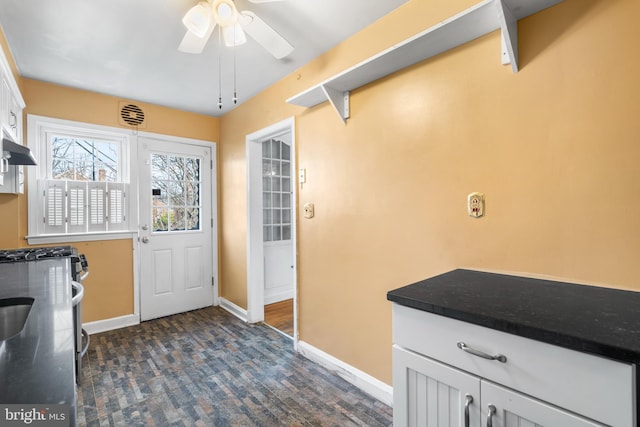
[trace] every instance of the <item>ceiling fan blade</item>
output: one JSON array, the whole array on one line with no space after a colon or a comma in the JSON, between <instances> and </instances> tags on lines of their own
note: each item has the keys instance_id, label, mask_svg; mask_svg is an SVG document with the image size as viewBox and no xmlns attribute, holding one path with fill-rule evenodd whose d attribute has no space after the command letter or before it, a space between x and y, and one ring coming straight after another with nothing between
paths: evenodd
<instances>
[{"instance_id":1,"label":"ceiling fan blade","mask_svg":"<svg viewBox=\"0 0 640 427\"><path fill-rule=\"evenodd\" d=\"M264 3L275 2L282 1L284 0L249 0L250 2L255 4Z\"/></svg>"},{"instance_id":2,"label":"ceiling fan blade","mask_svg":"<svg viewBox=\"0 0 640 427\"><path fill-rule=\"evenodd\" d=\"M281 59L287 56L293 52L294 48L291 44L254 13L250 11L241 11L239 18L240 23L244 31L277 59Z\"/></svg>"},{"instance_id":3,"label":"ceiling fan blade","mask_svg":"<svg viewBox=\"0 0 640 427\"><path fill-rule=\"evenodd\" d=\"M190 31L187 31L180 44L178 50L185 53L196 54L202 53L202 52L212 33L216 25L216 23L212 20L203 37L199 37Z\"/></svg>"}]
</instances>

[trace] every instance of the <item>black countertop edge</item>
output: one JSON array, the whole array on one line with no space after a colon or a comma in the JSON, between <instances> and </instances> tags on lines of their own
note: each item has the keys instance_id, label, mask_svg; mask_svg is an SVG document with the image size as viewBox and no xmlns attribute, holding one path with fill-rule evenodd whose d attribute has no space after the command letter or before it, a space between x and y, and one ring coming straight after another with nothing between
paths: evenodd
<instances>
[{"instance_id":1,"label":"black countertop edge","mask_svg":"<svg viewBox=\"0 0 640 427\"><path fill-rule=\"evenodd\" d=\"M408 307L550 344L627 363L640 364L640 292L615 289L469 270L459 269L387 292L387 300ZM621 325L625 327L626 331L620 332Z\"/></svg>"}]
</instances>

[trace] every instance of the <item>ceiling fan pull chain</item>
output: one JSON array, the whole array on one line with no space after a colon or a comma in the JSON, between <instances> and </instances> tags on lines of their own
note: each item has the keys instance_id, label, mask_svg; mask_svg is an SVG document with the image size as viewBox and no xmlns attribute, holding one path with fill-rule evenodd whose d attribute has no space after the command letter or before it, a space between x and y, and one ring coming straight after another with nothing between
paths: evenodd
<instances>
[{"instance_id":1,"label":"ceiling fan pull chain","mask_svg":"<svg viewBox=\"0 0 640 427\"><path fill-rule=\"evenodd\" d=\"M219 95L218 106L220 110L221 110L223 106L221 92L221 62L222 40L222 27L218 25L218 64L219 72L218 70L219 84Z\"/></svg>"},{"instance_id":2,"label":"ceiling fan pull chain","mask_svg":"<svg viewBox=\"0 0 640 427\"><path fill-rule=\"evenodd\" d=\"M237 104L237 99L238 101L237 94L237 87L236 83L237 77L237 70L236 66L237 60L236 62L237 50L237 45L235 42L235 36L236 32L234 30L234 65L233 75L234 81L234 92L232 100L234 104Z\"/></svg>"}]
</instances>

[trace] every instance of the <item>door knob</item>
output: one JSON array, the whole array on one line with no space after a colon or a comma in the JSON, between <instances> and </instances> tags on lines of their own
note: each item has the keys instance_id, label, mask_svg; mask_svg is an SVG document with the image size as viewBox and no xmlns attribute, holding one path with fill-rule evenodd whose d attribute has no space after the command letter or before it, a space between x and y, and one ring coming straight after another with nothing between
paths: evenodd
<instances>
[{"instance_id":1,"label":"door knob","mask_svg":"<svg viewBox=\"0 0 640 427\"><path fill-rule=\"evenodd\" d=\"M146 243L145 244L149 242L149 241L148 237L142 237L142 243Z\"/></svg>"},{"instance_id":2,"label":"door knob","mask_svg":"<svg viewBox=\"0 0 640 427\"><path fill-rule=\"evenodd\" d=\"M141 228L141 229L146 231L149 228L148 225L144 224L146 225L142 225Z\"/></svg>"}]
</instances>

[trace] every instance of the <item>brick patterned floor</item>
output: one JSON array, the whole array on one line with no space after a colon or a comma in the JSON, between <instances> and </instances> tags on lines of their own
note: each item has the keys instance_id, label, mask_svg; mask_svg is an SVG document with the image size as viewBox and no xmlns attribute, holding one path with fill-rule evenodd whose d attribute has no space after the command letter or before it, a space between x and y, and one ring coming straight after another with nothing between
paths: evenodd
<instances>
[{"instance_id":1,"label":"brick patterned floor","mask_svg":"<svg viewBox=\"0 0 640 427\"><path fill-rule=\"evenodd\" d=\"M219 308L212 307L141 323L143 324L91 336L91 345L84 359L83 376L78 392L78 426L362 426L392 426L392 409L364 393L334 374L294 352L291 340L265 325L246 324Z\"/></svg>"}]
</instances>

